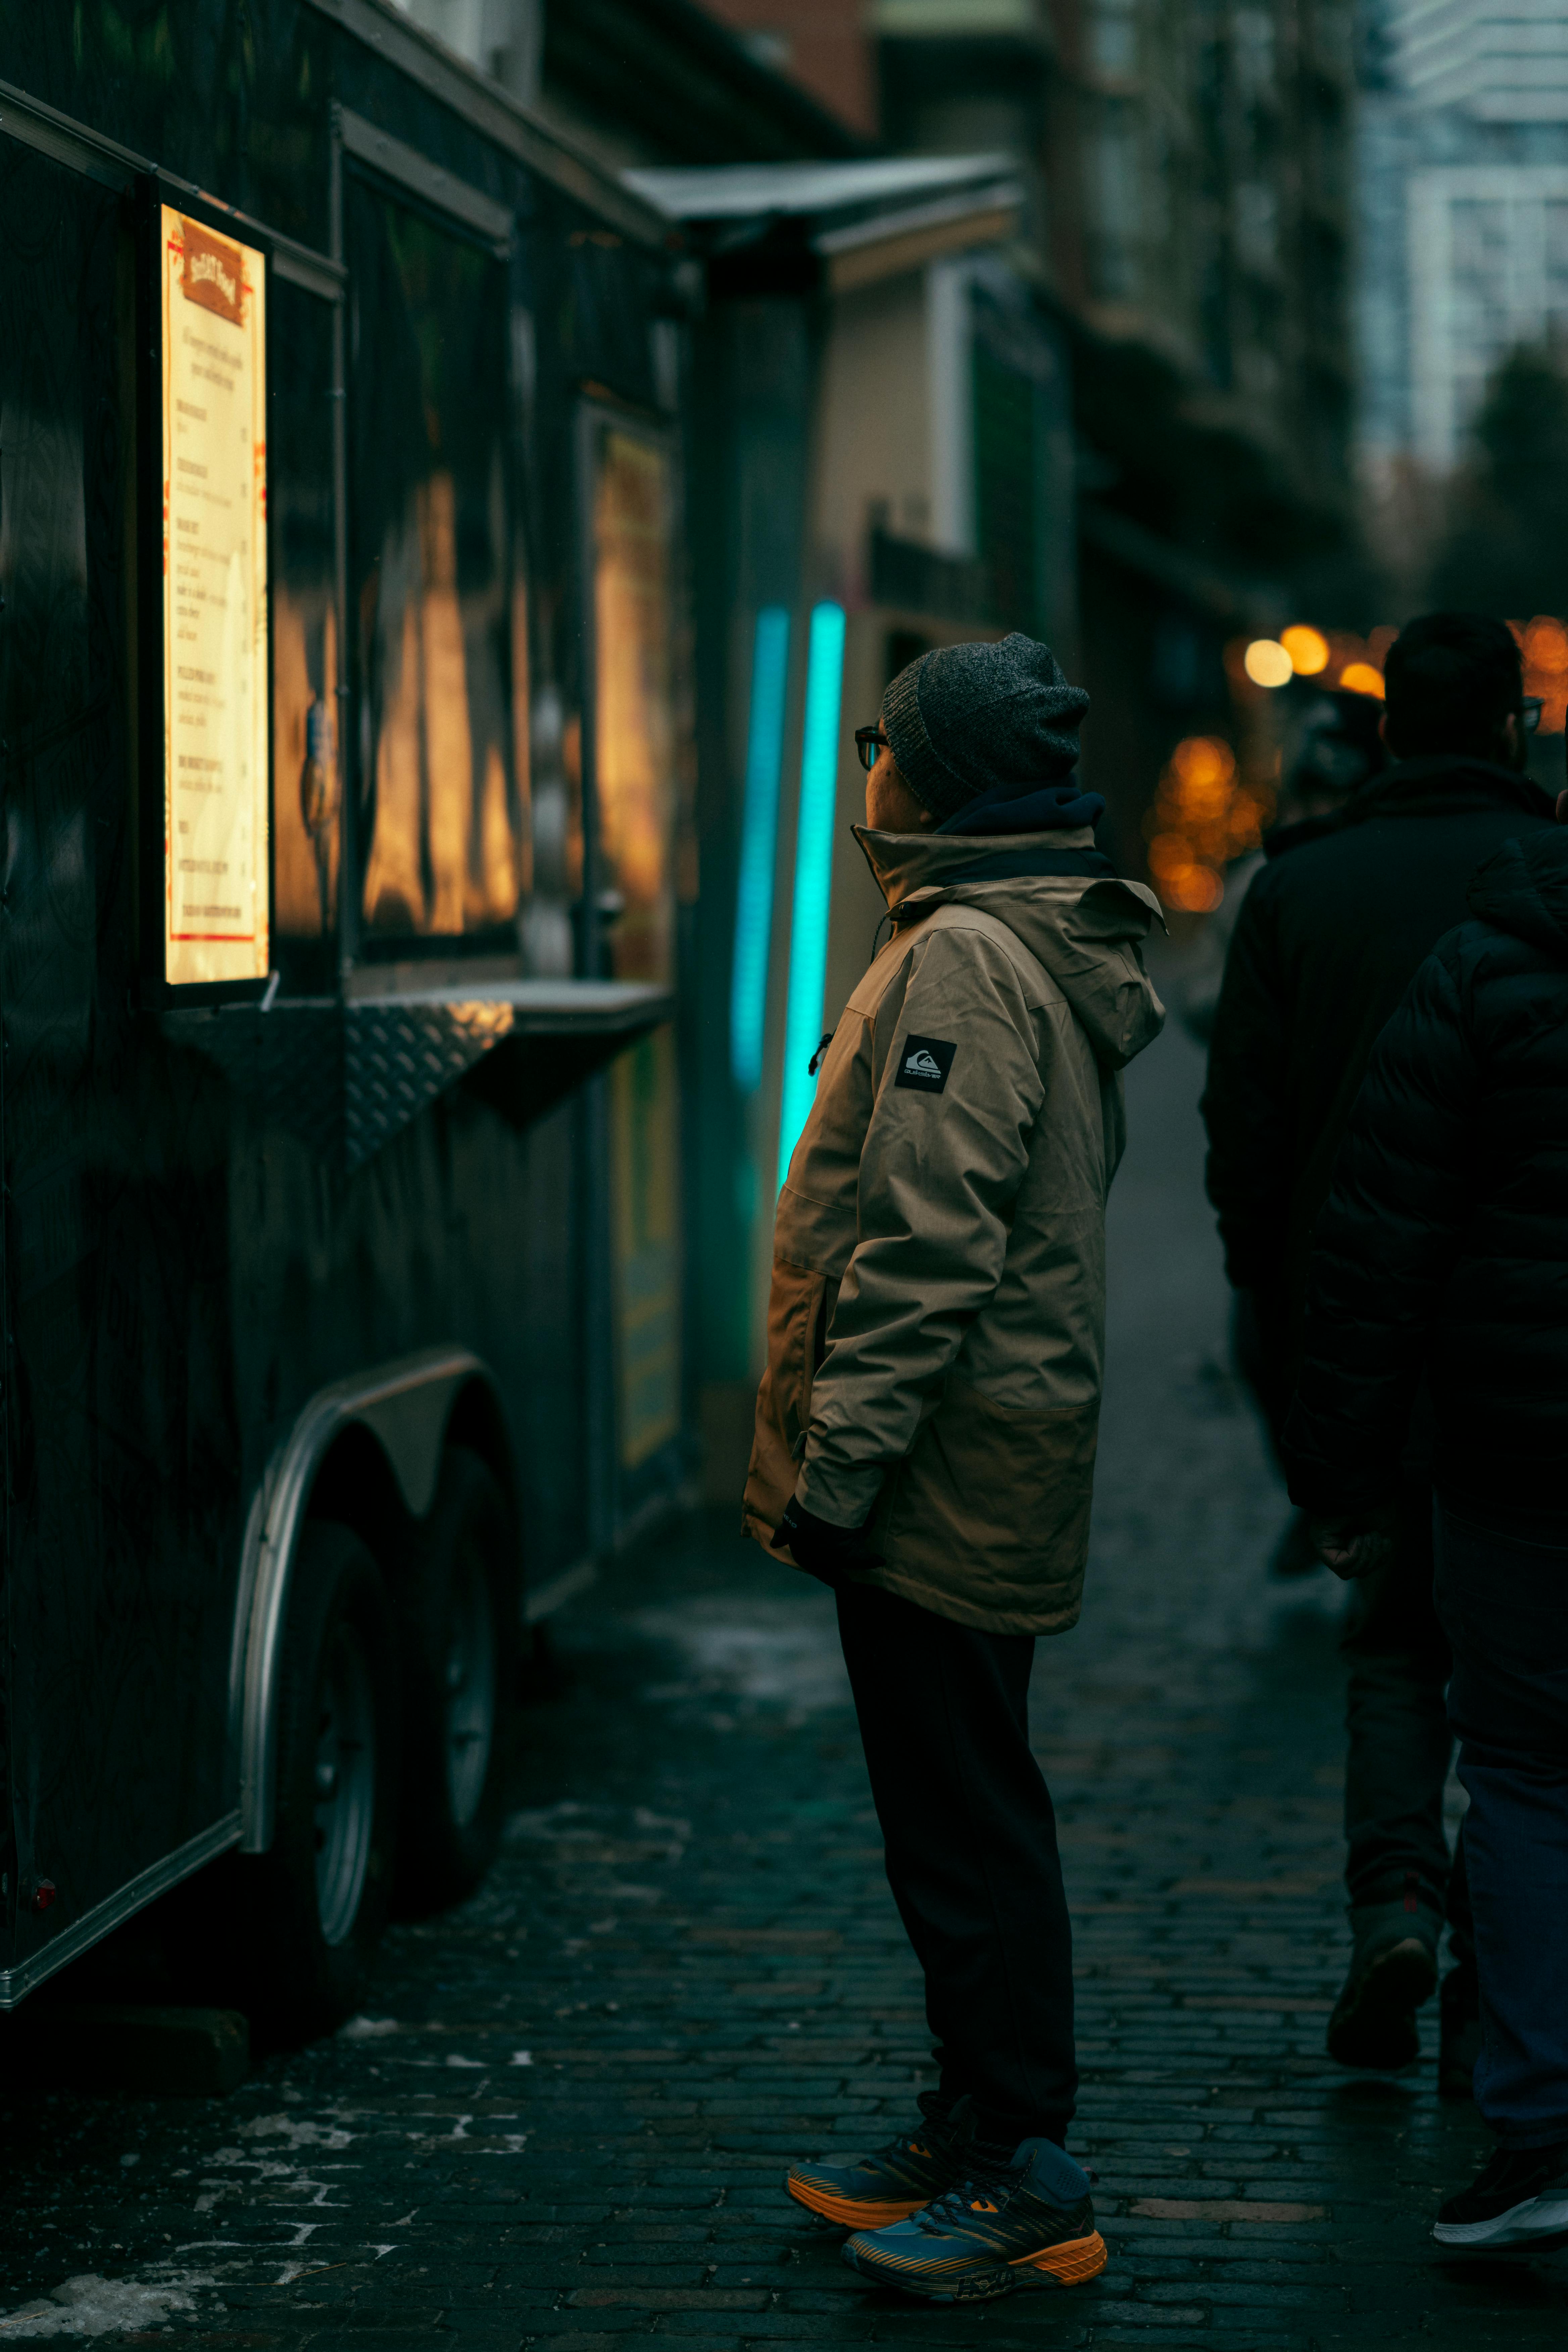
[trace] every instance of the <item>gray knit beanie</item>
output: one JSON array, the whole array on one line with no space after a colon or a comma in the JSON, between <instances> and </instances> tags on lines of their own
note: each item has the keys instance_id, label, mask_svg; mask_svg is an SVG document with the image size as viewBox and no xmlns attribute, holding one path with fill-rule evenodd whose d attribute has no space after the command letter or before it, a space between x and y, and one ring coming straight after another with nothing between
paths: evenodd
<instances>
[{"instance_id":1,"label":"gray knit beanie","mask_svg":"<svg viewBox=\"0 0 1568 2352\"><path fill-rule=\"evenodd\" d=\"M998 644L973 642L932 649L906 667L887 687L880 720L897 765L916 797L942 822L951 818L983 793L1006 798L1013 792L1058 780L1069 772L1079 755L1077 730L1089 705L1088 692L1068 683L1049 647L1015 631Z\"/></svg>"}]
</instances>

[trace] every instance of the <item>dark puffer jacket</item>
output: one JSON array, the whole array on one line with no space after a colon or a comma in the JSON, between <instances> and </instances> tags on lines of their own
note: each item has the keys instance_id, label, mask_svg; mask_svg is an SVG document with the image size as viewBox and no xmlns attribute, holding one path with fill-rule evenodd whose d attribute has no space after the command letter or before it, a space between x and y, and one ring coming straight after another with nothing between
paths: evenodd
<instances>
[{"instance_id":1,"label":"dark puffer jacket","mask_svg":"<svg viewBox=\"0 0 1568 2352\"><path fill-rule=\"evenodd\" d=\"M1465 919L1465 892L1478 866L1512 835L1552 827L1552 801L1530 778L1485 761L1460 757L1402 760L1356 793L1341 815L1277 835L1237 917L1215 1022L1203 1107L1209 1135L1208 1181L1232 1283L1267 1301L1288 1375L1295 1374L1311 1225L1328 1195L1330 1174L1376 1036L1442 935Z\"/></svg>"},{"instance_id":2,"label":"dark puffer jacket","mask_svg":"<svg viewBox=\"0 0 1568 2352\"><path fill-rule=\"evenodd\" d=\"M1411 1403L1425 1365L1436 1419L1435 1486L1447 1507L1489 1526L1563 1542L1568 1530L1568 829L1555 828L1508 842L1477 874L1468 895L1475 918L1441 940L1379 1040L1335 1167L1331 1193L1313 1237L1302 1373L1285 1433L1292 1497L1323 1517L1352 1518L1389 1496Z\"/></svg>"}]
</instances>

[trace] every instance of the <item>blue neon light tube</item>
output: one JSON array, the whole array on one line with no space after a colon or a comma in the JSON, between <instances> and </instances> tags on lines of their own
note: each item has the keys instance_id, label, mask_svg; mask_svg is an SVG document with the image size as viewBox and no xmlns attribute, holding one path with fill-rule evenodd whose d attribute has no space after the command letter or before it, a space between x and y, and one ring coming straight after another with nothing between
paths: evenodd
<instances>
[{"instance_id":1,"label":"blue neon light tube","mask_svg":"<svg viewBox=\"0 0 1568 2352\"><path fill-rule=\"evenodd\" d=\"M766 999L775 864L777 816L784 727L790 623L786 608L773 604L759 610L755 627L736 923L731 971L731 1076L737 1087L750 1094L759 1086L763 1073Z\"/></svg>"},{"instance_id":2,"label":"blue neon light tube","mask_svg":"<svg viewBox=\"0 0 1568 2352\"><path fill-rule=\"evenodd\" d=\"M811 1108L816 1083L808 1069L821 1034L826 975L834 821L837 797L839 719L846 622L843 607L824 601L811 614L786 1016L778 1180L782 1188L793 1151Z\"/></svg>"}]
</instances>

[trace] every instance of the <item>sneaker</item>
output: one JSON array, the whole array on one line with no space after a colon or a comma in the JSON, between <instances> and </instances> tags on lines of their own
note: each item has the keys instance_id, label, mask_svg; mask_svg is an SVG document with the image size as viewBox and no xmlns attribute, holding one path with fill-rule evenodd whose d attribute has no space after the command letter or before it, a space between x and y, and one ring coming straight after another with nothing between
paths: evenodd
<instances>
[{"instance_id":1,"label":"sneaker","mask_svg":"<svg viewBox=\"0 0 1568 2352\"><path fill-rule=\"evenodd\" d=\"M964 2095L946 2107L935 2093L920 2097L923 2121L914 2131L900 2136L874 2153L848 2165L797 2164L786 2174L785 2189L798 2202L827 2220L853 2229L901 2221L954 2186L962 2177L973 2124L971 2101Z\"/></svg>"},{"instance_id":2,"label":"sneaker","mask_svg":"<svg viewBox=\"0 0 1568 2352\"><path fill-rule=\"evenodd\" d=\"M854 2233L844 2245L843 2259L863 2277L929 2302L944 2303L990 2299L1022 2286L1069 2286L1085 2283L1106 2267L1107 2249L1095 2228L1089 2179L1055 2142L1037 2137L1024 2141L1013 2154L975 2142L963 2180L908 2221L873 2231Z\"/></svg>"},{"instance_id":3,"label":"sneaker","mask_svg":"<svg viewBox=\"0 0 1568 2352\"><path fill-rule=\"evenodd\" d=\"M1440 2043L1438 2065L1438 2093L1444 2098L1472 2099L1474 2070L1483 2049L1477 1971L1473 1959L1456 1965L1443 1980L1440 1997Z\"/></svg>"},{"instance_id":4,"label":"sneaker","mask_svg":"<svg viewBox=\"0 0 1568 2352\"><path fill-rule=\"evenodd\" d=\"M1347 2067L1394 2070L1412 2063L1420 2053L1415 2012L1430 1997L1437 1982L1436 1949L1443 1925L1441 1913L1420 1900L1414 1887L1404 1900L1354 1907L1350 1914L1355 1946L1351 1969L1328 2025L1327 2046L1331 2057Z\"/></svg>"},{"instance_id":5,"label":"sneaker","mask_svg":"<svg viewBox=\"0 0 1568 2352\"><path fill-rule=\"evenodd\" d=\"M1568 2233L1568 2140L1552 2147L1524 2149L1498 2148L1470 2188L1444 2202L1431 2235L1439 2242L1449 2245L1495 2247L1538 2243L1554 2234Z\"/></svg>"}]
</instances>

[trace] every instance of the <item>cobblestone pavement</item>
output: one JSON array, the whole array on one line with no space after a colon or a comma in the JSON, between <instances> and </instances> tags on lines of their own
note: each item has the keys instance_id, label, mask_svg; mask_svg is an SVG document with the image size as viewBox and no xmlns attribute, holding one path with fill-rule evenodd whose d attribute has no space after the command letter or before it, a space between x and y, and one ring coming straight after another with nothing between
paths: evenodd
<instances>
[{"instance_id":1,"label":"cobblestone pavement","mask_svg":"<svg viewBox=\"0 0 1568 2352\"><path fill-rule=\"evenodd\" d=\"M927 2054L915 1977L889 1895L826 1596L742 1547L728 1517L690 1525L640 1551L558 1625L563 1691L531 1710L505 1856L486 1890L458 1915L395 1930L365 2013L326 2045L267 2063L227 2102L12 2100L0 2336L89 2335L262 2347L547 2346L609 2352L628 2336L715 2352L783 2340L1315 2348L1342 2345L1560 2346L1568 2335L1568 2257L1469 2263L1438 2254L1426 2235L1440 2193L1468 2178L1486 2144L1472 2110L1438 2106L1431 2048L1404 2079L1347 2077L1321 2051L1347 1946L1339 1894L1340 1697L1329 1580L1282 1589L1262 1574L1282 1506L1225 1363L1223 1286L1200 1189L1196 1055L1172 1034L1131 1073L1132 1147L1114 1200L1112 1356L1086 1617L1073 1637L1042 1646L1033 1693L1037 1744L1058 1803L1077 1932L1084 2095L1074 2147L1094 2168L1111 2265L1093 2286L944 2314L865 2289L779 2187L788 2158L876 2143L908 2115Z\"/></svg>"}]
</instances>

